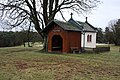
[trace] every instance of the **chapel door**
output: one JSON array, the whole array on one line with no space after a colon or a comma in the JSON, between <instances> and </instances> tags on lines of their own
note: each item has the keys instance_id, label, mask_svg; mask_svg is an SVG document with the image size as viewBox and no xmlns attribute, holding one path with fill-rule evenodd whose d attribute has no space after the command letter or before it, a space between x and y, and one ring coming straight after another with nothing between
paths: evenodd
<instances>
[{"instance_id":1,"label":"chapel door","mask_svg":"<svg viewBox=\"0 0 120 80\"><path fill-rule=\"evenodd\" d=\"M54 35L52 38L52 51L58 51L62 52L63 40L61 36L59 35Z\"/></svg>"}]
</instances>

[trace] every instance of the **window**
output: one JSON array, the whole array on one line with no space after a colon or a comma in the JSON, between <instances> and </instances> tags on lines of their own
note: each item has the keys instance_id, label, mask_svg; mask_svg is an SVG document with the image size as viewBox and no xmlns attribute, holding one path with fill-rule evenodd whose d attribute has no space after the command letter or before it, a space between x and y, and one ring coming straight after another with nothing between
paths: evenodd
<instances>
[{"instance_id":1,"label":"window","mask_svg":"<svg viewBox=\"0 0 120 80\"><path fill-rule=\"evenodd\" d=\"M89 35L87 35L87 42L89 42Z\"/></svg>"},{"instance_id":2,"label":"window","mask_svg":"<svg viewBox=\"0 0 120 80\"><path fill-rule=\"evenodd\" d=\"M88 33L87 38L87 42L91 42L92 40L92 35L89 35Z\"/></svg>"},{"instance_id":3,"label":"window","mask_svg":"<svg viewBox=\"0 0 120 80\"><path fill-rule=\"evenodd\" d=\"M92 39L92 35L90 35L89 37L89 41L90 43Z\"/></svg>"}]
</instances>

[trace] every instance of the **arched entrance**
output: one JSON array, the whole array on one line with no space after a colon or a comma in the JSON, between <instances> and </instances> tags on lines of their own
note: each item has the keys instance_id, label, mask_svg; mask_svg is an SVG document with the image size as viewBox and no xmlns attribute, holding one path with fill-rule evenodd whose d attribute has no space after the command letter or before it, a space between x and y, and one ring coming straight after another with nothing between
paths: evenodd
<instances>
[{"instance_id":1,"label":"arched entrance","mask_svg":"<svg viewBox=\"0 0 120 80\"><path fill-rule=\"evenodd\" d=\"M54 35L52 38L52 51L58 51L62 52L63 40L61 36L59 35Z\"/></svg>"}]
</instances>

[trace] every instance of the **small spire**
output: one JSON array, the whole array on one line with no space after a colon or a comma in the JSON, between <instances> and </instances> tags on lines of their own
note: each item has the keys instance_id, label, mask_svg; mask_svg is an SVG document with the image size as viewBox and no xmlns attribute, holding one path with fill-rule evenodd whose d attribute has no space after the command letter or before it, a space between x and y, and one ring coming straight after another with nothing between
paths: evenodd
<instances>
[{"instance_id":1,"label":"small spire","mask_svg":"<svg viewBox=\"0 0 120 80\"><path fill-rule=\"evenodd\" d=\"M88 19L87 21L88 17L86 17L86 21L84 22L88 22Z\"/></svg>"},{"instance_id":2,"label":"small spire","mask_svg":"<svg viewBox=\"0 0 120 80\"><path fill-rule=\"evenodd\" d=\"M72 19L73 13L69 14L71 15L71 19Z\"/></svg>"}]
</instances>

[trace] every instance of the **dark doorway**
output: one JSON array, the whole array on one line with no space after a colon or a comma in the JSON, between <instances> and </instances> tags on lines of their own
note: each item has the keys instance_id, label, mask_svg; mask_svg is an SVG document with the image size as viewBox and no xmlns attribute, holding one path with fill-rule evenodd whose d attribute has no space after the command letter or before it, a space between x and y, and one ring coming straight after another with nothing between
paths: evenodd
<instances>
[{"instance_id":1,"label":"dark doorway","mask_svg":"<svg viewBox=\"0 0 120 80\"><path fill-rule=\"evenodd\" d=\"M63 40L61 36L59 35L54 35L52 38L52 51L61 51L62 53L62 48Z\"/></svg>"}]
</instances>

